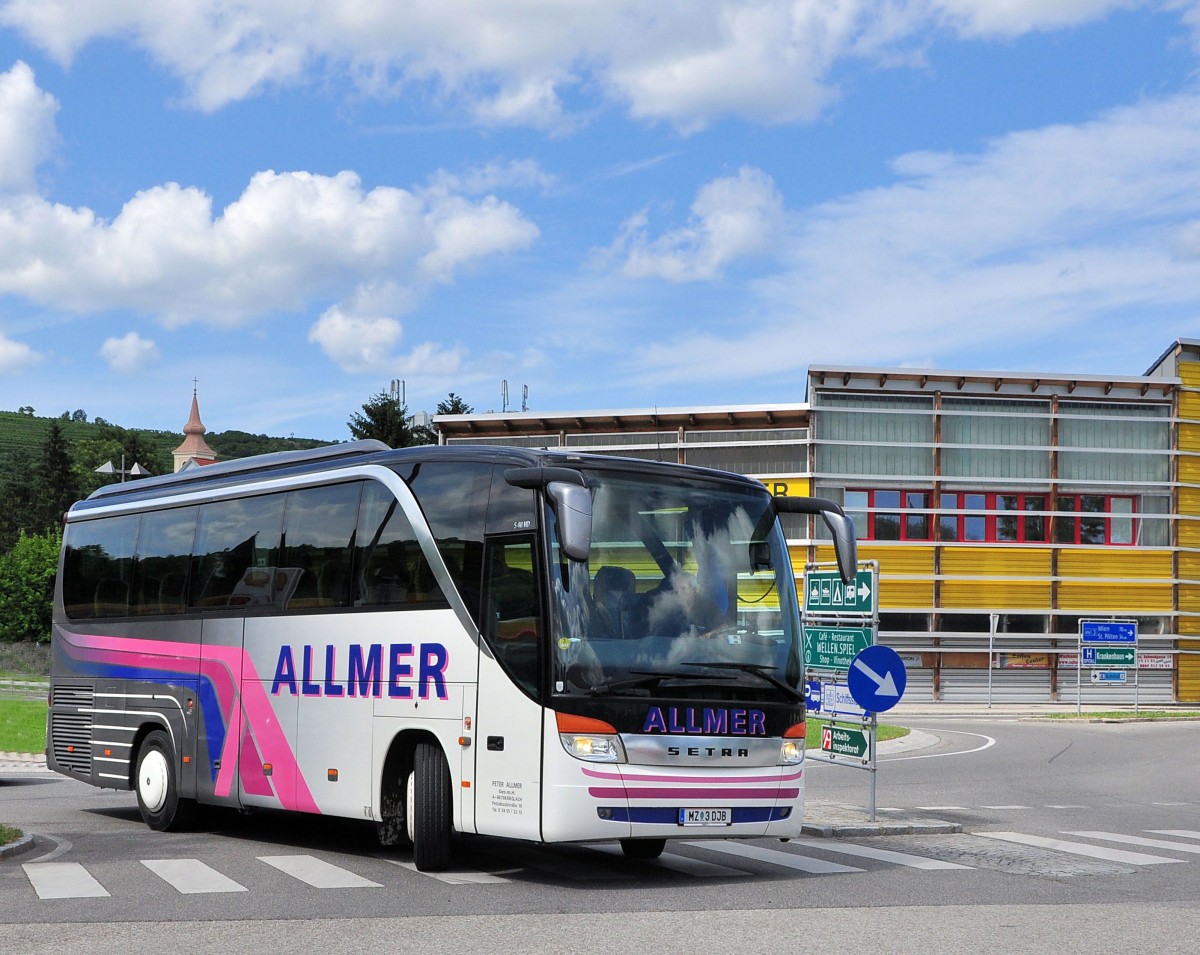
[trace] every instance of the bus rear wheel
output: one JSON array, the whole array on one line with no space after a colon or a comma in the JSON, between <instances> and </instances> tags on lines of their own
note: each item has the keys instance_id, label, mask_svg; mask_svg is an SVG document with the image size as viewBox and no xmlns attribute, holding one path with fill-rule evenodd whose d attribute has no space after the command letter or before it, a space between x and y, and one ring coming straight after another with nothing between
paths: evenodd
<instances>
[{"instance_id":1,"label":"bus rear wheel","mask_svg":"<svg viewBox=\"0 0 1200 955\"><path fill-rule=\"evenodd\" d=\"M135 789L140 813L145 823L152 829L158 831L171 831L186 828L195 816L195 801L180 797L176 772L175 755L168 735L163 730L154 730L147 735L138 751Z\"/></svg>"},{"instance_id":2,"label":"bus rear wheel","mask_svg":"<svg viewBox=\"0 0 1200 955\"><path fill-rule=\"evenodd\" d=\"M631 839L620 839L620 845L625 856L632 859L649 860L658 858L664 850L666 839Z\"/></svg>"},{"instance_id":3,"label":"bus rear wheel","mask_svg":"<svg viewBox=\"0 0 1200 955\"><path fill-rule=\"evenodd\" d=\"M406 791L406 818L408 833L413 845L413 861L418 871L442 871L449 864L452 819L451 782L447 762L440 747L434 744L420 743L415 748L412 772L408 776Z\"/></svg>"}]
</instances>

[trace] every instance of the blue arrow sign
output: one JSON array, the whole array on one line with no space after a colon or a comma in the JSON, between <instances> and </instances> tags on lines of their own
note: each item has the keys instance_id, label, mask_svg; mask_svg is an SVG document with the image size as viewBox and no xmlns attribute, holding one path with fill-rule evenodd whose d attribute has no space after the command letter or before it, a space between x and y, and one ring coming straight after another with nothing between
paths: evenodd
<instances>
[{"instance_id":1,"label":"blue arrow sign","mask_svg":"<svg viewBox=\"0 0 1200 955\"><path fill-rule=\"evenodd\" d=\"M1137 623L1130 621L1110 621L1080 620L1080 638L1083 643L1106 644L1137 644Z\"/></svg>"},{"instance_id":2,"label":"blue arrow sign","mask_svg":"<svg viewBox=\"0 0 1200 955\"><path fill-rule=\"evenodd\" d=\"M898 703L905 689L907 676L903 661L892 648L882 645L874 645L866 648L856 655L847 672L847 681L852 697L864 711L876 713L887 711Z\"/></svg>"}]
</instances>

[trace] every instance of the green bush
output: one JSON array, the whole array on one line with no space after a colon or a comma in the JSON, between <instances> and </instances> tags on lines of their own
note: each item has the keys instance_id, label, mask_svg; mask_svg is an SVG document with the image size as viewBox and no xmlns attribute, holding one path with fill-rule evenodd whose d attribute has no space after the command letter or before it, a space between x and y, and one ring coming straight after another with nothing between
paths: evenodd
<instances>
[{"instance_id":1,"label":"green bush","mask_svg":"<svg viewBox=\"0 0 1200 955\"><path fill-rule=\"evenodd\" d=\"M0 641L12 642L21 641L45 642L50 639L54 584L62 534L56 530L42 535L27 535L22 533L11 550L0 556Z\"/></svg>"}]
</instances>

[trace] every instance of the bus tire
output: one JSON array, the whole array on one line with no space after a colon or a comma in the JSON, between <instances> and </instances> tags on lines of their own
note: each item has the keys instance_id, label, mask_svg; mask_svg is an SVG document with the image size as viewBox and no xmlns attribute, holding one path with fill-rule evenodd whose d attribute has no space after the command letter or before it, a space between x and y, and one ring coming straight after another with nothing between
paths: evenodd
<instances>
[{"instance_id":1,"label":"bus tire","mask_svg":"<svg viewBox=\"0 0 1200 955\"><path fill-rule=\"evenodd\" d=\"M657 839L631 839L621 839L620 843L623 853L627 858L641 860L649 860L658 858L664 851L666 840L661 838Z\"/></svg>"},{"instance_id":2,"label":"bus tire","mask_svg":"<svg viewBox=\"0 0 1200 955\"><path fill-rule=\"evenodd\" d=\"M413 861L418 871L442 871L449 864L452 819L451 784L448 766L441 748L434 744L420 743L415 748L412 772L409 774L406 789L406 814L408 833L413 845Z\"/></svg>"},{"instance_id":3,"label":"bus tire","mask_svg":"<svg viewBox=\"0 0 1200 955\"><path fill-rule=\"evenodd\" d=\"M162 730L153 730L145 737L138 752L135 788L139 810L144 822L154 831L171 831L186 828L195 816L195 801L180 798L174 753L168 734Z\"/></svg>"}]
</instances>

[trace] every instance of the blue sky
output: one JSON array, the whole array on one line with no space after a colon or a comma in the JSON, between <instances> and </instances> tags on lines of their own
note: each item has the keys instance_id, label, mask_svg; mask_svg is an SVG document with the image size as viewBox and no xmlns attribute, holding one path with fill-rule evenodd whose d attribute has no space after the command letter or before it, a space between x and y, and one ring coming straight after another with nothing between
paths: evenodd
<instances>
[{"instance_id":1,"label":"blue sky","mask_svg":"<svg viewBox=\"0 0 1200 955\"><path fill-rule=\"evenodd\" d=\"M813 363L1138 375L1176 338L1200 338L1200 2L1196 0L708 0L356 0L0 0L0 410L75 411L128 426L182 430L195 378L207 427L345 440L347 418L393 379L403 379L411 410L430 410L452 390L480 411L501 409L501 380L509 381L510 408L550 411L803 401L806 369Z\"/></svg>"}]
</instances>

